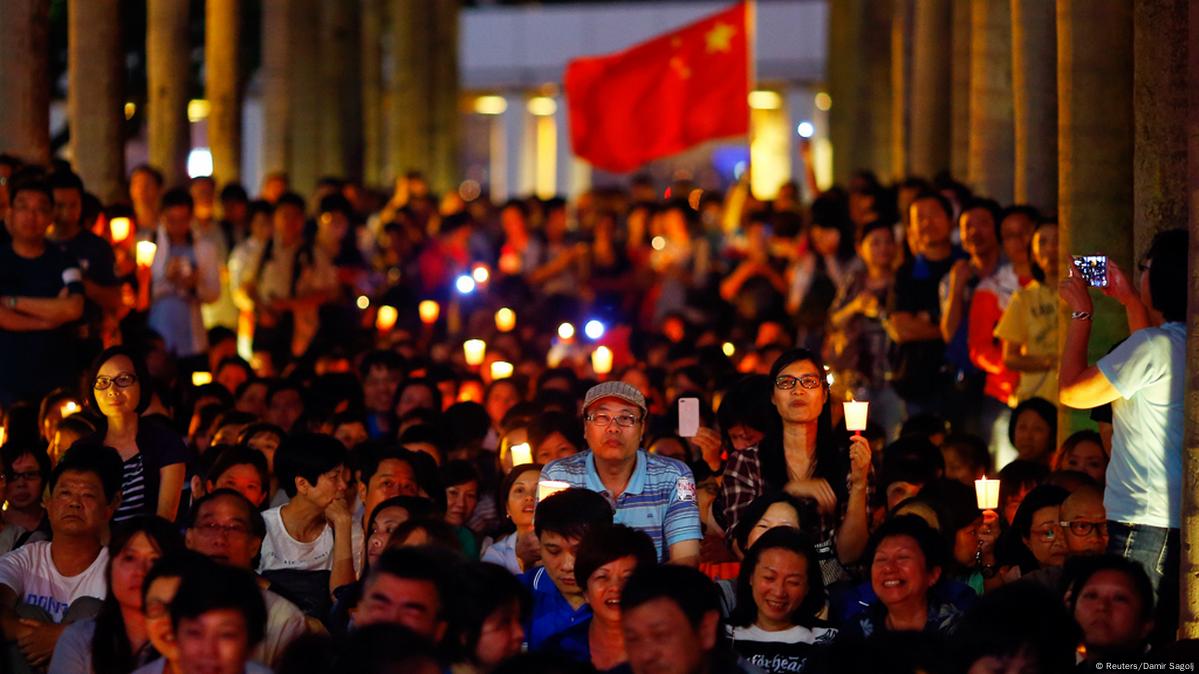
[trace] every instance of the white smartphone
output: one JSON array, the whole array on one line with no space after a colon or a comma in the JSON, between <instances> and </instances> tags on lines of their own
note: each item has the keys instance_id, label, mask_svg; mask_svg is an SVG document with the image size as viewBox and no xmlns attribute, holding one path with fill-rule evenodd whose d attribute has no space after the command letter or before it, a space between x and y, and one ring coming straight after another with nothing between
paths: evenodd
<instances>
[{"instance_id":1,"label":"white smartphone","mask_svg":"<svg viewBox=\"0 0 1199 674\"><path fill-rule=\"evenodd\" d=\"M680 398L678 402L678 436L688 438L696 436L700 427L699 404L699 398L689 397L687 398Z\"/></svg>"}]
</instances>

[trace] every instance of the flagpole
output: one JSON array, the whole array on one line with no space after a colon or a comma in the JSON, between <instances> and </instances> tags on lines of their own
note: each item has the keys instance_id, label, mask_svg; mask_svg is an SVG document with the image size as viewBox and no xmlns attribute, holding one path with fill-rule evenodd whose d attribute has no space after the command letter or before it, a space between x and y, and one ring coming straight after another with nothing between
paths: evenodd
<instances>
[{"instance_id":1,"label":"flagpole","mask_svg":"<svg viewBox=\"0 0 1199 674\"><path fill-rule=\"evenodd\" d=\"M753 112L749 105L748 94L756 89L756 42L757 32L756 28L757 0L744 0L745 4L746 57L747 78L748 92L741 105L746 105L749 123L746 128L746 146L748 151L747 168L747 175L752 176L753 169L752 160ZM752 195L752 180L746 179L746 190Z\"/></svg>"}]
</instances>

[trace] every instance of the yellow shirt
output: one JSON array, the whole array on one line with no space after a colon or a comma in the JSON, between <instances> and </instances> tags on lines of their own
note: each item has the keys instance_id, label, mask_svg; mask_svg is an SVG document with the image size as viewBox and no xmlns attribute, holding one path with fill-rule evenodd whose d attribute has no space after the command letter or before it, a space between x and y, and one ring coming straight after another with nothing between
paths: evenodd
<instances>
[{"instance_id":1,"label":"yellow shirt","mask_svg":"<svg viewBox=\"0 0 1199 674\"><path fill-rule=\"evenodd\" d=\"M1055 356L1055 362L1058 352L1058 294L1056 290L1038 282L1034 282L1014 293L995 330L995 336L1021 347L1022 354L1037 356ZM1038 372L1022 372L1014 396L1017 403L1033 397L1041 397L1055 404L1058 402L1058 368L1056 364L1051 370Z\"/></svg>"}]
</instances>

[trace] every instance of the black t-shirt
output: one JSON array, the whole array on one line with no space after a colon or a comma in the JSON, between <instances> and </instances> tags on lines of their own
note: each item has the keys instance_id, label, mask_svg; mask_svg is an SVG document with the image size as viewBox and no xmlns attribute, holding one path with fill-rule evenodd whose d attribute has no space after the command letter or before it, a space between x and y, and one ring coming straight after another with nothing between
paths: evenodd
<instances>
[{"instance_id":1,"label":"black t-shirt","mask_svg":"<svg viewBox=\"0 0 1199 674\"><path fill-rule=\"evenodd\" d=\"M939 324L940 316L939 284L956 261L964 257L962 251L955 247L947 258L937 261L931 261L921 255L906 262L898 271L889 304L889 311L894 312L906 312L916 315L924 315L935 324ZM911 398L932 394L940 381L936 374L941 371L944 361L945 344L941 338L900 344L896 346L893 370L893 386L902 398Z\"/></svg>"},{"instance_id":2,"label":"black t-shirt","mask_svg":"<svg viewBox=\"0 0 1199 674\"><path fill-rule=\"evenodd\" d=\"M14 332L0 329L0 401L7 403L20 399L33 399L56 387L70 383L73 359L65 357L71 349L71 332L68 325L49 330ZM17 255L10 244L0 244L0 296L14 296L54 298L66 287L71 294L83 294L82 277L75 260L53 245L48 245L41 256L30 259Z\"/></svg>"},{"instance_id":3,"label":"black t-shirt","mask_svg":"<svg viewBox=\"0 0 1199 674\"><path fill-rule=\"evenodd\" d=\"M109 287L117 286L119 282L115 274L115 258L112 247L106 240L90 231L83 229L75 236L68 240L55 242L57 246L70 257L77 261L84 278L100 286ZM98 326L102 318L102 308L88 298L85 303L84 315L76 325L90 328L86 335L94 338L99 336Z\"/></svg>"}]
</instances>

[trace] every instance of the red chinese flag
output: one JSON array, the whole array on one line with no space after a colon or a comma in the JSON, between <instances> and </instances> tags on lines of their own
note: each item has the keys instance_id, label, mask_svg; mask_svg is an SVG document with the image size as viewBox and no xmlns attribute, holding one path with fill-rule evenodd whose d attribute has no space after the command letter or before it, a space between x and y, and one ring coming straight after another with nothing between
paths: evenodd
<instances>
[{"instance_id":1,"label":"red chinese flag","mask_svg":"<svg viewBox=\"0 0 1199 674\"><path fill-rule=\"evenodd\" d=\"M743 2L724 11L616 54L572 60L566 68L565 81L574 154L595 166L614 172L629 172L652 160L680 152L708 139L748 134L749 52L747 5Z\"/></svg>"}]
</instances>

